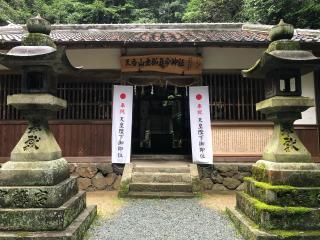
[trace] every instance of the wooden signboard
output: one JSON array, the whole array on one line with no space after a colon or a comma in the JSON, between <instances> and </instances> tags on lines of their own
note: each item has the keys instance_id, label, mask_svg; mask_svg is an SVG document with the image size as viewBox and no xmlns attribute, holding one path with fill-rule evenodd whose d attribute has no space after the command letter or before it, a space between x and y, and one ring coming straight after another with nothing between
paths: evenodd
<instances>
[{"instance_id":1,"label":"wooden signboard","mask_svg":"<svg viewBox=\"0 0 320 240\"><path fill-rule=\"evenodd\" d=\"M133 56L124 56L120 57L121 65L121 72L146 72L148 71L153 72L159 72L179 74L192 74L190 75L202 74L202 57L198 56L178 55L169 55L163 54L165 55L155 55Z\"/></svg>"}]
</instances>

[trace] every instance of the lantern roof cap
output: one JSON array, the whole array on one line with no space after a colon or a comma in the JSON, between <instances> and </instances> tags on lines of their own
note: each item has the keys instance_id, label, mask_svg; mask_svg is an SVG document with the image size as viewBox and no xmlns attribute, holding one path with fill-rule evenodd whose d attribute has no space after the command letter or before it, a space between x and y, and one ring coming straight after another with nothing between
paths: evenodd
<instances>
[{"instance_id":1,"label":"lantern roof cap","mask_svg":"<svg viewBox=\"0 0 320 240\"><path fill-rule=\"evenodd\" d=\"M46 55L54 52L57 51L55 48L48 46L19 46L12 48L8 53L7 51L7 55L12 56L33 56Z\"/></svg>"},{"instance_id":2,"label":"lantern roof cap","mask_svg":"<svg viewBox=\"0 0 320 240\"><path fill-rule=\"evenodd\" d=\"M36 67L34 66L46 66L51 68L55 73L60 74L75 72L78 72L81 67L74 67L70 62L66 54L64 46L57 49L47 46L20 46L12 49L7 53L0 53L0 63L7 67L7 68L20 70L28 66Z\"/></svg>"},{"instance_id":3,"label":"lantern roof cap","mask_svg":"<svg viewBox=\"0 0 320 240\"><path fill-rule=\"evenodd\" d=\"M270 31L269 34L271 41L267 49L263 54L261 58L250 68L242 71L242 75L246 77L257 78L266 78L269 73L276 70L280 71L288 69L294 70L292 69L299 70L303 74L309 73L315 69L320 68L320 59L315 56L310 52L305 50L301 50L300 43L293 40L291 40L294 34L294 29L293 25L286 23L281 19L278 25L274 26Z\"/></svg>"},{"instance_id":4,"label":"lantern roof cap","mask_svg":"<svg viewBox=\"0 0 320 240\"><path fill-rule=\"evenodd\" d=\"M256 62L254 66L246 70L242 70L242 74L244 77L257 78L261 79L266 78L267 74L275 70L279 70L280 71L286 69L291 69L300 70L301 74L306 74L312 71L317 68L320 68L320 58L315 57L311 52L302 50L277 50L270 52L265 52L261 58Z\"/></svg>"}]
</instances>

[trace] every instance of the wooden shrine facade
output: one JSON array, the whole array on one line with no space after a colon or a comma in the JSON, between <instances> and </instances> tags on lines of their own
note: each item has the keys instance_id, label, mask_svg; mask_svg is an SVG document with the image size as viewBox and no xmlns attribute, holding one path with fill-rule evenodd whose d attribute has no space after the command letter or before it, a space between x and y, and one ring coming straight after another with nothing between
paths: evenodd
<instances>
[{"instance_id":1,"label":"wooden shrine facade","mask_svg":"<svg viewBox=\"0 0 320 240\"><path fill-rule=\"evenodd\" d=\"M184 107L187 99L186 86L195 85L209 85L210 104L212 127L214 161L251 162L260 158L262 151L271 135L273 126L270 122L265 121L264 116L255 111L255 104L264 98L262 82L241 77L240 71L253 65L265 50L270 41L268 32L272 26L240 23L176 23L172 24L82 24L53 25L50 35L58 47L66 47L68 58L73 66L82 66L82 72L76 76L60 76L58 88L58 96L68 101L68 108L60 112L50 123L56 138L63 151L63 155L70 161L85 162L101 162L110 161L111 150L112 114L112 94L113 84L123 84L136 85L137 96L143 91L159 91L159 87L165 90L180 94L184 100ZM11 151L26 127L25 122L16 110L6 105L7 96L21 91L20 75L15 72L10 72L0 64L0 162L7 161ZM309 109L303 113L303 117L295 126L300 137L315 159L320 162L320 136L319 132L320 112L320 74L304 76L301 94L316 99L317 107ZM7 51L13 47L20 45L25 33L25 26L11 24L0 27L0 51ZM313 51L316 56L320 56L319 30L296 29L294 39L300 42L302 49ZM157 97L164 97L157 93ZM151 86L156 86L155 90Z\"/></svg>"},{"instance_id":2,"label":"wooden shrine facade","mask_svg":"<svg viewBox=\"0 0 320 240\"><path fill-rule=\"evenodd\" d=\"M264 120L264 116L255 111L255 103L263 99L263 85L261 81L243 78L239 73L220 73L205 71L202 75L202 84L209 86L210 103L215 161L254 161L259 158L264 147L272 132L272 124ZM68 101L68 108L58 113L56 118L50 122L51 127L60 146L69 161L88 162L100 162L110 158L111 153L112 99L112 82L108 81L84 79L77 81L65 78L58 83L58 96ZM25 122L16 110L6 105L6 96L21 91L20 75L7 72L2 72L0 76L0 140L3 144L0 149L0 161L3 162L7 160L12 149L26 127ZM319 125L309 125L296 125L297 132L315 159L319 161L319 133L320 129ZM319 74L315 74L315 83L320 80ZM319 107L319 91L316 98ZM185 91L183 86L179 91Z\"/></svg>"}]
</instances>

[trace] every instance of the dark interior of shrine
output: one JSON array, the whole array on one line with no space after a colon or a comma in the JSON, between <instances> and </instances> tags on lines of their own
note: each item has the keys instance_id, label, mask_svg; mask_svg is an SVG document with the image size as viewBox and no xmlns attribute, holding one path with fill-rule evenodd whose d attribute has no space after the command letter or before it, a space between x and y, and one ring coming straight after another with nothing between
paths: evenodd
<instances>
[{"instance_id":1,"label":"dark interior of shrine","mask_svg":"<svg viewBox=\"0 0 320 240\"><path fill-rule=\"evenodd\" d=\"M132 143L132 154L190 154L191 144L189 120L189 109L187 88L183 87L165 86L134 86L133 116Z\"/></svg>"}]
</instances>

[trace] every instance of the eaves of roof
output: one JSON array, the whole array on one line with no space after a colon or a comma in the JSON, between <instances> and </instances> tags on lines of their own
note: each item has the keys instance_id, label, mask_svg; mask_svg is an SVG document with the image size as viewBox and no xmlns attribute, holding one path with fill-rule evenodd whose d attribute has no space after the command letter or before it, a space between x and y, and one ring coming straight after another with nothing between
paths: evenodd
<instances>
[{"instance_id":1,"label":"eaves of roof","mask_svg":"<svg viewBox=\"0 0 320 240\"><path fill-rule=\"evenodd\" d=\"M251 47L266 47L269 43L269 39L268 32L272 26L268 25L233 23L191 23L187 24L90 24L62 25L53 25L51 35L56 44L66 46L69 48L106 48L110 47L123 48L154 47L212 47L216 46ZM25 25L11 25L0 27L0 49L8 49L21 44L21 41L26 34ZM293 40L301 42L302 46L308 49L319 47L320 43L320 31L316 30L301 29L297 29Z\"/></svg>"}]
</instances>

